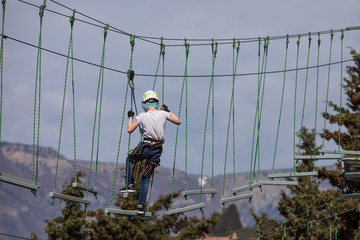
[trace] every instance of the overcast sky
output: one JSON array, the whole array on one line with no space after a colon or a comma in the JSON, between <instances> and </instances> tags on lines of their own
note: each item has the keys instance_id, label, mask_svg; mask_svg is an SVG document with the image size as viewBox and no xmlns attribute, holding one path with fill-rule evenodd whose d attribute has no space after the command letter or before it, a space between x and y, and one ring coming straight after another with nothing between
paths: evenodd
<instances>
[{"instance_id":1,"label":"overcast sky","mask_svg":"<svg viewBox=\"0 0 360 240\"><path fill-rule=\"evenodd\" d=\"M187 38L217 39L248 38L280 36L337 29L360 25L360 4L359 0L341 1L332 0L304 1L214 1L210 0L188 1L116 1L62 0L61 4L133 35L182 39ZM2 141L32 144L33 124L33 108L37 49L9 39L4 42L4 91ZM44 51L42 55L42 89L40 145L57 149L66 64L66 58ZM126 75L105 69L99 160L106 162L116 162L117 152L126 88ZM76 129L77 159L89 160L91 155L91 141L99 67L74 61L76 112ZM257 94L257 75L235 77L235 116L236 172L246 172L250 170L251 145ZM200 175L206 111L210 82L210 77L198 78L188 78L188 171ZM266 74L265 92L260 139L260 160L262 169L270 169L272 166L284 73ZM39 34L39 17L37 8L16 0L7 1L5 24L5 35L37 46ZM215 127L214 174L223 174L224 168L226 135L231 93L232 77L216 77L215 82ZM292 167L294 112L294 92L295 72L288 72L285 76L285 96L275 164L275 168ZM100 65L104 29L75 20L73 37L74 45L74 57ZM70 32L69 18L46 11L44 17L42 42L44 48L67 55ZM129 36L112 31L108 32L105 56L105 66L122 71L128 70L130 59ZM155 74L160 46L135 38L133 65L136 74ZM192 46L195 42L190 42L188 75L211 75L211 49L210 45ZM61 153L69 159L73 159L73 144L71 78L69 74L67 90ZM242 42L240 50L237 73L256 73L258 69L258 42ZM165 75L184 75L185 51L183 46L175 47L167 46L165 57ZM183 78L166 77L164 100L172 112L179 114L180 95ZM310 69L304 123L309 128L315 128L315 92L317 68ZM270 41L267 71L284 70L285 54L285 39ZM215 66L215 74L232 74L233 57L231 44L219 45ZM166 141L161 162L162 166L173 167L176 126L168 123L166 127ZM319 92L317 130L321 131L323 120L319 115L325 108L326 87L329 68L325 66L319 69ZM176 159L176 169L185 170L185 113L183 108L181 114L182 125L180 126ZM338 103L341 66L337 64L331 66L329 99ZM348 46L360 51L360 30L344 32L344 60L351 59ZM137 107L141 110L141 95L152 87L155 78L135 76L135 92ZM304 93L305 70L298 73L297 109L296 129L299 130ZM204 174L211 175L211 114L210 110L206 138ZM325 34L321 36L320 55L320 65L329 63L330 34ZM287 68L294 69L296 65L296 38L290 38ZM299 67L306 67L308 39L305 35L300 42ZM340 62L340 33L335 33L332 51L332 62ZM128 141L125 118L119 162L125 163ZM310 66L315 66L317 62L317 38L314 34L311 45ZM49 0L46 8L70 16L73 12ZM232 135L230 135L227 172L232 172ZM132 133L131 146L135 146L139 138L139 131ZM164 40L165 45L177 44L182 45L183 41ZM101 24L78 14L75 17L102 26ZM158 77L156 91L161 95L161 77ZM40 7L43 1L25 0ZM326 143L325 148L335 148L334 144ZM343 64L344 69L351 61ZM161 40L153 39L157 44ZM127 104L126 111L131 108Z\"/></svg>"}]
</instances>

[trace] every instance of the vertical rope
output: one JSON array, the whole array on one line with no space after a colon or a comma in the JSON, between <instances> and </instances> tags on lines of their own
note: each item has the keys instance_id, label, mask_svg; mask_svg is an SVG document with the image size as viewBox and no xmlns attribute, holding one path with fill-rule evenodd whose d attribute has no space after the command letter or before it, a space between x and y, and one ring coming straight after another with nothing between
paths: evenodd
<instances>
[{"instance_id":1,"label":"vertical rope","mask_svg":"<svg viewBox=\"0 0 360 240\"><path fill-rule=\"evenodd\" d=\"M161 57L162 53L163 44L163 40L161 37L160 51L158 60L157 65L156 71L155 73L155 77L152 90L154 91L155 90L156 82L158 74L158 72L160 64Z\"/></svg>"},{"instance_id":2,"label":"vertical rope","mask_svg":"<svg viewBox=\"0 0 360 240\"><path fill-rule=\"evenodd\" d=\"M38 179L38 166L39 146L40 124L41 90L41 57L42 35L42 30L43 22L44 10L46 6L46 0L44 0L43 5L41 5L39 9L40 23L40 27L38 45L37 61L36 72L35 86L34 103L34 118L33 116L34 121L33 128L33 167L32 182L37 183ZM35 125L37 121L37 126Z\"/></svg>"},{"instance_id":3,"label":"vertical rope","mask_svg":"<svg viewBox=\"0 0 360 240\"><path fill-rule=\"evenodd\" d=\"M318 46L317 63L317 71L316 88L315 106L315 118L314 129L315 133L314 138L314 147L313 152L314 156L313 161L313 169L315 172L315 162L316 148L316 144L317 126L317 119L318 101L318 97L319 73L319 66L320 48L321 41L320 37L320 33L318 33Z\"/></svg>"},{"instance_id":4,"label":"vertical rope","mask_svg":"<svg viewBox=\"0 0 360 240\"><path fill-rule=\"evenodd\" d=\"M73 24L75 20L74 16L74 12L73 15L70 19L71 28L69 44L68 49L67 59L65 76L64 85L63 95L62 102L62 106L60 122L60 126L58 143L57 156L56 168L54 186L53 192L54 191L55 193L56 189L57 179L58 175L58 171L60 155L61 142L63 125L64 112L66 96L67 84L69 65L70 57L72 58L73 57L72 53L73 37ZM75 168L75 180L77 183L76 168L76 161L74 158ZM72 70L73 72L73 67Z\"/></svg>"},{"instance_id":5,"label":"vertical rope","mask_svg":"<svg viewBox=\"0 0 360 240\"><path fill-rule=\"evenodd\" d=\"M260 82L260 73L261 75L260 68L260 61L261 57L260 56L261 52L260 51L261 43L261 39L259 36L258 41L259 39L258 46L258 82L257 80L258 86L257 102L256 104L255 115L254 120L252 142L251 154L250 171L249 188L251 191L251 187L250 186L252 182L252 175L253 163L254 147L255 135L256 131L256 127L258 112L259 108L260 92L261 87Z\"/></svg>"},{"instance_id":6,"label":"vertical rope","mask_svg":"<svg viewBox=\"0 0 360 240\"><path fill-rule=\"evenodd\" d=\"M165 45L163 45L162 52L161 51L163 61L162 62L162 104L164 104L164 102L165 96L164 98L165 90L165 73L164 75L165 69L164 70L165 66L165 62L164 64L165 60L164 62L165 58Z\"/></svg>"},{"instance_id":7,"label":"vertical rope","mask_svg":"<svg viewBox=\"0 0 360 240\"><path fill-rule=\"evenodd\" d=\"M105 50L106 42L107 32L109 25L108 25L104 27L104 38L102 51L102 55L100 69L98 84L97 88L97 92L95 109L95 113L93 126L92 141L91 154L90 167L88 177L88 188L89 190L91 176L93 160L94 150L95 141L96 129L97 121L99 127L100 125L101 108L102 102L102 96L103 84L104 66ZM97 151L96 162L98 161L97 158L98 158L99 136L100 130L98 127L97 147ZM99 93L100 95L100 104L99 103ZM99 115L98 112L98 103L99 105ZM88 191L87 189L86 198L88 195Z\"/></svg>"},{"instance_id":8,"label":"vertical rope","mask_svg":"<svg viewBox=\"0 0 360 240\"><path fill-rule=\"evenodd\" d=\"M236 182L235 175L235 169L236 171L235 162L236 160L235 155L236 151L235 140L235 96L234 94L233 101L233 188L235 188L235 180ZM236 61L235 66L235 72L233 76L234 78L236 75L236 71L238 62L238 58L240 47L240 41L238 41L238 44L236 49L237 53ZM235 86L232 87L235 89Z\"/></svg>"},{"instance_id":9,"label":"vertical rope","mask_svg":"<svg viewBox=\"0 0 360 240\"><path fill-rule=\"evenodd\" d=\"M216 60L217 46L218 46L217 41L214 45L214 41L213 40L211 47L212 45L212 74L210 82L209 92L207 104L206 113L205 125L203 141L202 158L201 170L200 187L200 202L202 202L202 187L203 173L204 161L205 151L206 133L207 128L208 116L210 101L212 91L211 91L213 86L214 76L215 58Z\"/></svg>"},{"instance_id":10,"label":"vertical rope","mask_svg":"<svg viewBox=\"0 0 360 240\"><path fill-rule=\"evenodd\" d=\"M323 139L322 146L323 147L324 147L325 135L326 126L327 114L328 102L329 88L331 68L331 62L332 48L333 38L334 34L332 29L331 32L330 37L331 35L330 44L329 62L328 73L327 85L326 98L325 102L324 123L323 134L322 141Z\"/></svg>"},{"instance_id":11,"label":"vertical rope","mask_svg":"<svg viewBox=\"0 0 360 240\"><path fill-rule=\"evenodd\" d=\"M340 82L340 98L339 115L339 126L338 147L339 152L341 148L341 136L342 112L342 96L343 78L342 72L343 70L343 44L344 34L342 29L341 36L341 61Z\"/></svg>"},{"instance_id":12,"label":"vertical rope","mask_svg":"<svg viewBox=\"0 0 360 240\"><path fill-rule=\"evenodd\" d=\"M333 239L332 238L332 223L333 215L332 217L333 204L331 200L330 207L330 227L329 240Z\"/></svg>"},{"instance_id":13,"label":"vertical rope","mask_svg":"<svg viewBox=\"0 0 360 240\"><path fill-rule=\"evenodd\" d=\"M232 89L231 93L230 106L228 118L228 122L227 133L225 151L224 169L223 180L223 197L225 193L226 173L227 159L228 149L228 145L230 132L231 118L232 113L233 115L233 147L234 145L234 95L235 82L236 74L236 66L238 58L240 41L239 43L238 41L238 46L236 49L237 53L236 58L235 60L235 47L236 47L235 42L235 38L233 41L233 74ZM234 151L233 154L233 183L235 186L235 164Z\"/></svg>"},{"instance_id":14,"label":"vertical rope","mask_svg":"<svg viewBox=\"0 0 360 240\"><path fill-rule=\"evenodd\" d=\"M299 34L297 42L297 48L296 67L295 77L294 90L294 101L293 126L293 166L294 176L295 178L296 166L295 152L296 150L296 119L297 101L297 90L298 74L299 50L300 42L300 38L301 36Z\"/></svg>"},{"instance_id":15,"label":"vertical rope","mask_svg":"<svg viewBox=\"0 0 360 240\"><path fill-rule=\"evenodd\" d=\"M183 98L185 85L186 85L187 75L187 69L189 50L189 45L185 42L186 59L185 64L184 76L183 80L181 93L180 98L179 110L178 115L180 119L181 114ZM175 142L174 155L173 169L172 182L171 202L171 207L172 209L173 200L173 196L175 180L175 172L176 160L177 148L179 129L179 125L177 126ZM187 175L187 168L185 171L185 175ZM185 189L187 187L186 185Z\"/></svg>"},{"instance_id":16,"label":"vertical rope","mask_svg":"<svg viewBox=\"0 0 360 240\"><path fill-rule=\"evenodd\" d=\"M289 37L287 34L286 44L285 61L283 78L282 91L280 107L278 122L276 138L275 142L275 146L273 158L272 173L274 173L275 162L277 149L279 135L280 127L281 120L282 114L283 105L285 88L286 78L287 61L288 51Z\"/></svg>"},{"instance_id":17,"label":"vertical rope","mask_svg":"<svg viewBox=\"0 0 360 240\"><path fill-rule=\"evenodd\" d=\"M310 59L311 41L312 40L310 31L309 33L309 37L308 38L309 42L308 46L307 61L306 74L304 90L304 97L303 101L302 114L300 128L299 139L298 148L298 152L300 152L300 148L302 136L302 131L304 119L306 102L307 93L308 79L308 75Z\"/></svg>"},{"instance_id":18,"label":"vertical rope","mask_svg":"<svg viewBox=\"0 0 360 240\"><path fill-rule=\"evenodd\" d=\"M2 24L2 32L1 41L0 60L1 75L0 92L0 145L1 143L2 123L2 112L3 94L3 61L4 39L4 35L5 19L6 1L7 0L2 0L1 2L3 7Z\"/></svg>"}]
</instances>

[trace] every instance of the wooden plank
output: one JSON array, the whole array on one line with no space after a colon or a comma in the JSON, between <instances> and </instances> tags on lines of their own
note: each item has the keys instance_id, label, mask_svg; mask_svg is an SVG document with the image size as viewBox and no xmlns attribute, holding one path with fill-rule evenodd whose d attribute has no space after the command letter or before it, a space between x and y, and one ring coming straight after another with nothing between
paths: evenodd
<instances>
[{"instance_id":1,"label":"wooden plank","mask_svg":"<svg viewBox=\"0 0 360 240\"><path fill-rule=\"evenodd\" d=\"M247 193L249 194L245 194L229 197L223 198L218 201L222 204L228 203L226 202L231 202L244 199L251 198L255 195L252 193Z\"/></svg>"},{"instance_id":2,"label":"wooden plank","mask_svg":"<svg viewBox=\"0 0 360 240\"><path fill-rule=\"evenodd\" d=\"M292 186L297 186L299 184L298 181L263 181L263 185L277 185Z\"/></svg>"},{"instance_id":3,"label":"wooden plank","mask_svg":"<svg viewBox=\"0 0 360 240\"><path fill-rule=\"evenodd\" d=\"M36 184L31 181L22 178L9 175L8 174L0 173L0 181L3 182L21 187L36 191L41 187L40 183L38 183Z\"/></svg>"},{"instance_id":4,"label":"wooden plank","mask_svg":"<svg viewBox=\"0 0 360 240\"><path fill-rule=\"evenodd\" d=\"M299 155L295 155L295 159L298 160L330 160L342 159L343 155L341 154L330 154L328 155Z\"/></svg>"},{"instance_id":5,"label":"wooden plank","mask_svg":"<svg viewBox=\"0 0 360 240\"><path fill-rule=\"evenodd\" d=\"M182 195L184 196L191 195L200 195L201 193L201 191L199 190L184 190L186 191L182 191ZM202 192L202 194L214 194L216 193L216 189L203 189Z\"/></svg>"},{"instance_id":6,"label":"wooden plank","mask_svg":"<svg viewBox=\"0 0 360 240\"><path fill-rule=\"evenodd\" d=\"M88 186L77 182L73 182L72 185L74 188L78 188L83 190L85 191L89 190L88 191L88 192L92 193L96 196L99 192L96 188L91 187L90 186L88 190L88 187Z\"/></svg>"},{"instance_id":7,"label":"wooden plank","mask_svg":"<svg viewBox=\"0 0 360 240\"><path fill-rule=\"evenodd\" d=\"M76 197L63 194L54 192L50 192L49 195L50 197L54 199L55 198L66 200L74 202L84 203L82 204L90 205L91 201L89 200Z\"/></svg>"},{"instance_id":8,"label":"wooden plank","mask_svg":"<svg viewBox=\"0 0 360 240\"><path fill-rule=\"evenodd\" d=\"M357 180L355 179L360 179L360 172L348 172L344 174L344 177L350 179Z\"/></svg>"},{"instance_id":9,"label":"wooden plank","mask_svg":"<svg viewBox=\"0 0 360 240\"><path fill-rule=\"evenodd\" d=\"M255 182L251 184L246 185L244 186L232 189L231 192L234 194L238 192L240 192L252 189L257 187L261 187L263 185L263 181L258 181L260 182Z\"/></svg>"},{"instance_id":10,"label":"wooden plank","mask_svg":"<svg viewBox=\"0 0 360 240\"><path fill-rule=\"evenodd\" d=\"M114 208L105 208L105 214L109 215L112 214L120 215L125 216L133 216L142 215L140 214L139 214L135 211L130 210L126 210ZM143 214L147 217L151 217L152 216L151 212L145 212L145 214Z\"/></svg>"},{"instance_id":11,"label":"wooden plank","mask_svg":"<svg viewBox=\"0 0 360 240\"><path fill-rule=\"evenodd\" d=\"M201 208L205 207L205 203L201 203L193 205L180 208L174 209L172 209L166 212L165 214L169 214L168 215L180 213L191 211L199 209L203 209Z\"/></svg>"},{"instance_id":12,"label":"wooden plank","mask_svg":"<svg viewBox=\"0 0 360 240\"><path fill-rule=\"evenodd\" d=\"M268 178L278 178L293 177L297 177L314 176L318 176L318 172L291 172L289 173L280 173L272 174L268 174Z\"/></svg>"},{"instance_id":13,"label":"wooden plank","mask_svg":"<svg viewBox=\"0 0 360 240\"><path fill-rule=\"evenodd\" d=\"M323 153L338 154L354 155L360 155L360 151L344 150L326 150L320 149L319 152L325 154Z\"/></svg>"},{"instance_id":14,"label":"wooden plank","mask_svg":"<svg viewBox=\"0 0 360 240\"><path fill-rule=\"evenodd\" d=\"M342 194L341 197L344 198L360 198L360 193L354 193L350 194Z\"/></svg>"}]
</instances>

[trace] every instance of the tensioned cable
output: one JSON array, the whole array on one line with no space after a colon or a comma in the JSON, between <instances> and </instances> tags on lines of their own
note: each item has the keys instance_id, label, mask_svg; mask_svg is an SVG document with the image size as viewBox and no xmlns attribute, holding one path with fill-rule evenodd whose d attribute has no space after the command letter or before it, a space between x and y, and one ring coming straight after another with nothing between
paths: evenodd
<instances>
[{"instance_id":1,"label":"tensioned cable","mask_svg":"<svg viewBox=\"0 0 360 240\"><path fill-rule=\"evenodd\" d=\"M2 0L3 11L2 22L2 35L1 40L0 59L0 67L1 81L0 86L1 84L0 95L0 145L1 143L1 138L2 120L2 114L3 96L3 59L4 39L3 34L4 36L5 17L6 4L6 0Z\"/></svg>"},{"instance_id":2,"label":"tensioned cable","mask_svg":"<svg viewBox=\"0 0 360 240\"><path fill-rule=\"evenodd\" d=\"M101 22L88 16L77 11L78 14L81 15L88 17L88 18L98 22L102 24L102 26L92 23L85 21L81 19L74 19L77 21L91 25L99 28L103 28L103 27L108 25L108 24ZM117 33L119 33L125 35L130 36L131 34L125 32L114 27L110 27L113 28L108 30ZM47 9L45 9L45 10L58 15L65 17L70 17L65 14L57 12L53 10ZM38 6L34 4L27 2L23 0L18 0L18 1L34 7L38 8ZM138 38L144 41L157 45L160 45L157 43L146 39L142 39L141 37ZM76 10L74 9L68 8L69 10L74 11Z\"/></svg>"},{"instance_id":3,"label":"tensioned cable","mask_svg":"<svg viewBox=\"0 0 360 240\"><path fill-rule=\"evenodd\" d=\"M234 76L249 76L263 74L269 74L282 73L285 71L283 70L273 70L275 71L261 72L238 73ZM7 39L12 40L16 42L36 48L39 48L39 47L35 45L15 38L4 35L4 39ZM319 67L325 67L330 65L334 65L342 63L354 61L353 57L350 59L333 62L332 63L320 64ZM98 67L102 67L98 64L94 63L84 60L77 58L70 58L70 59L90 65ZM303 70L316 68L319 66L315 65L314 66L295 68L286 70L286 72L292 72L298 70ZM107 70L124 74L127 74L127 71L125 71L109 67L104 66L103 68ZM40 47L40 49L63 57L67 57L66 55L58 52L41 47ZM212 76L210 75L189 75L186 77L191 78L208 78ZM141 77L155 77L155 75L153 74L146 74L138 73L134 76ZM235 75L231 74L220 74L214 75L215 78L226 77L231 77ZM185 76L181 75L170 74L168 75L164 75L164 77L175 78L182 78Z\"/></svg>"},{"instance_id":4,"label":"tensioned cable","mask_svg":"<svg viewBox=\"0 0 360 240\"><path fill-rule=\"evenodd\" d=\"M33 240L33 238L23 237L9 234L1 233L0 232L0 236L10 237L13 238L22 239Z\"/></svg>"},{"instance_id":5,"label":"tensioned cable","mask_svg":"<svg viewBox=\"0 0 360 240\"><path fill-rule=\"evenodd\" d=\"M169 41L184 41L184 39L176 38L170 38L147 36L137 35L137 39L138 38L142 40L154 44L159 45L159 43L150 40L148 39L155 40L161 40L161 39ZM312 32L312 34L327 34L333 31L334 33L343 31L360 30L360 26L350 26L352 27L347 27L340 29L320 31L316 32ZM198 38L188 38L187 41L201 41L209 43L196 44L192 44L192 46L196 46L211 45L212 38L202 38L204 39ZM214 41L217 41L219 45L224 44L232 44L233 38L214 38ZM257 42L258 38L256 37L250 37L248 38L235 38L236 41L241 41L241 43L248 42ZM78 12L80 16L81 15L103 25L107 25L101 21L82 13ZM132 35L122 30L112 26L109 27L113 29L112 31L125 35ZM278 40L287 38L287 35L280 35L276 36L269 37L269 40ZM302 33L298 34L288 34L289 38L297 38L299 35L302 36L308 35L310 33ZM51 0L54 3L60 6L69 10L73 11L75 10L55 1ZM34 7L38 7L36 5L23 0L18 0L18 1L29 5ZM67 15L52 10L46 9L48 11L60 15L68 17ZM98 25L78 19L76 20L99 27L103 28L103 26L98 26ZM170 44L166 46L172 47L183 46L183 44Z\"/></svg>"}]
</instances>

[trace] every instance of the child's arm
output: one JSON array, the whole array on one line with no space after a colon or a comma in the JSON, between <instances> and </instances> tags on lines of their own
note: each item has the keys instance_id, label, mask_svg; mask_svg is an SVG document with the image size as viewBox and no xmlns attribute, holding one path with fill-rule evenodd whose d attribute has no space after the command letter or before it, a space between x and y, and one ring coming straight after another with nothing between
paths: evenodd
<instances>
[{"instance_id":1,"label":"child's arm","mask_svg":"<svg viewBox=\"0 0 360 240\"><path fill-rule=\"evenodd\" d=\"M161 107L161 111L162 110L166 111L170 113L169 119L168 120L173 123L177 125L180 125L181 124L181 120L174 114L171 112L170 111L166 105L164 103Z\"/></svg>"},{"instance_id":2,"label":"child's arm","mask_svg":"<svg viewBox=\"0 0 360 240\"><path fill-rule=\"evenodd\" d=\"M139 122L137 120L134 122L132 122L134 114L131 110L128 113L129 120L128 123L127 129L128 133L132 133L139 125Z\"/></svg>"}]
</instances>

